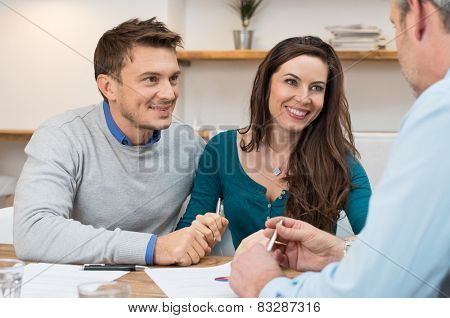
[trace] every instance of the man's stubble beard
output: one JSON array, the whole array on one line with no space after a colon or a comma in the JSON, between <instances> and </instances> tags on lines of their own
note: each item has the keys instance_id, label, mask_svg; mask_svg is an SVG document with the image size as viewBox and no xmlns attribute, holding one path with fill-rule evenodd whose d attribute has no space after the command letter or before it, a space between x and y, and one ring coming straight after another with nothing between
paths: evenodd
<instances>
[{"instance_id":1,"label":"man's stubble beard","mask_svg":"<svg viewBox=\"0 0 450 318\"><path fill-rule=\"evenodd\" d=\"M125 109L122 109L121 113L123 117L127 119L132 125L134 127L138 130L146 130L148 131L161 130L169 128L172 122L172 115L173 109L170 115L170 122L167 126L161 127L157 127L151 124L147 123L141 123L137 120L139 116L135 113L126 111Z\"/></svg>"},{"instance_id":2,"label":"man's stubble beard","mask_svg":"<svg viewBox=\"0 0 450 318\"><path fill-rule=\"evenodd\" d=\"M398 52L398 58L402 73L405 79L413 91L415 97L418 97L422 92L418 85L419 73L415 62L413 58L414 55L411 51L412 49L409 44L409 40L406 34L402 38L401 49L397 48Z\"/></svg>"}]
</instances>

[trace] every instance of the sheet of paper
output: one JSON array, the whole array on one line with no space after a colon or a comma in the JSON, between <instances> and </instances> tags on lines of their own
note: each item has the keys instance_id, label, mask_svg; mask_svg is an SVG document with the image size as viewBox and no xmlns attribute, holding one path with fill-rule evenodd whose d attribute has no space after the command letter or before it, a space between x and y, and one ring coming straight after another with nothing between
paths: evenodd
<instances>
[{"instance_id":1,"label":"sheet of paper","mask_svg":"<svg viewBox=\"0 0 450 318\"><path fill-rule=\"evenodd\" d=\"M76 265L59 265L42 263L30 264L25 266L21 293L21 298L67 298L78 297L77 286L82 283L100 281L112 281L128 273L125 271L83 271L82 266Z\"/></svg>"},{"instance_id":2,"label":"sheet of paper","mask_svg":"<svg viewBox=\"0 0 450 318\"><path fill-rule=\"evenodd\" d=\"M199 298L226 298L237 297L230 287L228 281L217 281L214 279L221 277L228 277L230 274L230 262L223 265L201 268L154 268L146 269L147 274L159 287L168 297Z\"/></svg>"}]
</instances>

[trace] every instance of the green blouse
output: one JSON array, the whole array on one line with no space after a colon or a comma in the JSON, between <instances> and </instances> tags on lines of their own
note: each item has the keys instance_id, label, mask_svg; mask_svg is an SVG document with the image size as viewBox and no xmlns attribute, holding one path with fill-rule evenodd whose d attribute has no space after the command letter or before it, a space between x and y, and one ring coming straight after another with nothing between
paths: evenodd
<instances>
[{"instance_id":1,"label":"green blouse","mask_svg":"<svg viewBox=\"0 0 450 318\"><path fill-rule=\"evenodd\" d=\"M234 246L237 248L242 240L253 233L265 227L265 221L270 218L283 215L289 192L285 189L280 196L273 202L269 202L265 194L267 189L249 177L240 164L237 146L237 130L229 130L221 133L212 138L206 146L200 158L189 203L186 212L178 224L177 229L183 228L191 225L197 215L215 211L218 198L222 198L225 216L228 220ZM352 176L352 188L349 195L348 205L345 211L355 234L359 233L364 226L366 220L371 189L367 175L359 162L352 158L349 162Z\"/></svg>"}]
</instances>

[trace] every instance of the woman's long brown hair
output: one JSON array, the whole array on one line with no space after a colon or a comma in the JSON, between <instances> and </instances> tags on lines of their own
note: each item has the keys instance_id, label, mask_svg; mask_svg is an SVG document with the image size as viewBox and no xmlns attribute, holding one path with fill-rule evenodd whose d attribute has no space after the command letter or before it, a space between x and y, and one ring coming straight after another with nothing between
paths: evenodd
<instances>
[{"instance_id":1,"label":"woman's long brown hair","mask_svg":"<svg viewBox=\"0 0 450 318\"><path fill-rule=\"evenodd\" d=\"M336 53L331 46L316 37L307 36L287 39L277 44L268 54L259 67L253 85L250 106L250 123L247 128L240 130L241 135L250 132L250 138L247 144L242 138L240 146L243 151L250 152L254 149L258 150L262 142L271 142L271 123L273 119L269 110L269 99L271 80L272 75L286 62L298 56L303 55L313 56L321 59L328 67L328 74L323 109L316 119L307 127L303 130L297 144L290 155L287 172L285 179L288 185L290 194L285 209L286 216L305 221L326 232L333 232L341 209L345 209L351 185L351 175L348 163L348 156L360 157L354 145L348 105L344 92L342 67Z\"/></svg>"}]
</instances>

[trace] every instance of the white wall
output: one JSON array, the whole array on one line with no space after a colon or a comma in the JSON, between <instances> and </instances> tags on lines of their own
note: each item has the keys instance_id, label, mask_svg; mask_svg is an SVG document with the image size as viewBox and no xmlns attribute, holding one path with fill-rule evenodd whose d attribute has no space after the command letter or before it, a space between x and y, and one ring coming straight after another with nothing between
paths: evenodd
<instances>
[{"instance_id":1,"label":"white wall","mask_svg":"<svg viewBox=\"0 0 450 318\"><path fill-rule=\"evenodd\" d=\"M165 21L167 17L167 1L133 0L124 1L92 0L43 0L37 1L23 0L9 1L2 1L13 9L10 9L0 4L0 50L1 54L0 65L0 79L1 87L0 94L1 108L0 129L34 129L45 119L64 110L88 105L100 101L101 97L97 90L94 79L93 60L94 51L99 38L105 31L130 18L138 17L146 19L156 15Z\"/></svg>"},{"instance_id":2,"label":"white wall","mask_svg":"<svg viewBox=\"0 0 450 318\"><path fill-rule=\"evenodd\" d=\"M0 51L2 55L0 61L1 105L0 129L34 129L45 119L64 110L97 102L100 98L94 82L92 59L97 40L104 31L131 17L147 18L155 15L184 36L186 49L211 49L224 50L233 49L231 30L240 28L239 18L225 0L135 0L127 1L47 0L33 1L21 0L6 2L12 9L0 5ZM255 31L254 49L270 49L277 41L290 36L312 34L326 39L330 36L323 26L341 23L362 23L380 26L388 39L394 35L388 19L389 0L266 0L250 25ZM185 67L182 94L176 113L177 117L192 124L245 124L247 120L247 106L251 83L259 61L237 62L193 62L190 68ZM348 93L355 129L366 131L371 130L396 131L401 118L413 100L410 90L402 78L397 62L363 62L346 72Z\"/></svg>"},{"instance_id":3,"label":"white wall","mask_svg":"<svg viewBox=\"0 0 450 318\"><path fill-rule=\"evenodd\" d=\"M316 35L328 40L332 36L324 27L328 25L361 23L380 27L386 39L393 39L394 32L389 20L390 0L265 0L249 26L255 33L253 49L271 49L278 41L292 36L307 35ZM184 67L184 95L178 104L177 115L189 123L198 126L210 124L215 125L245 125L248 121L248 108L251 86L259 61L193 61L190 67ZM364 61L354 65L355 62L345 62L343 66L345 71L346 87L354 129L358 131L397 131L402 117L414 100L410 89L404 80L397 61ZM186 48L192 50L233 50L232 29L240 29L240 21L237 15L227 4L227 0L186 0L185 7L184 29ZM388 47L395 50L395 44L393 40Z\"/></svg>"},{"instance_id":4,"label":"white wall","mask_svg":"<svg viewBox=\"0 0 450 318\"><path fill-rule=\"evenodd\" d=\"M248 107L252 83L259 61L193 61L189 67L184 67L184 99L178 103L178 116L187 122L196 126L209 125L245 125L248 121ZM353 66L351 62L344 62L346 92L349 103L354 131L397 131L403 116L412 104L414 100L411 90L401 74L399 64L394 61L366 61Z\"/></svg>"},{"instance_id":5,"label":"white wall","mask_svg":"<svg viewBox=\"0 0 450 318\"><path fill-rule=\"evenodd\" d=\"M310 34L326 38L330 38L330 33L323 26L339 24L360 24L375 25L381 28L387 38L392 38L394 34L389 21L390 0L265 0L251 22L250 29L255 30L254 49L267 49L271 47L277 42L287 37ZM231 30L241 28L239 16L229 7L227 0L186 0L185 29L186 33L185 38L186 46L190 49L218 50L225 49L234 49Z\"/></svg>"},{"instance_id":6,"label":"white wall","mask_svg":"<svg viewBox=\"0 0 450 318\"><path fill-rule=\"evenodd\" d=\"M157 16L170 27L184 36L186 50L232 50L233 46L231 31L240 28L239 18L227 5L227 0L98 0L94 1L82 0L3 0L11 9L0 3L0 129L34 129L47 118L68 109L95 103L101 99L94 81L92 59L96 44L102 33L127 19L134 17L146 18ZM261 9L252 21L251 28L255 30L254 49L270 49L277 41L291 36L313 34L327 39L331 35L323 28L327 25L350 23L374 24L382 28L386 38L392 37L393 32L388 19L390 0L265 0ZM253 78L259 61L195 61L188 67L183 67L182 92L175 114L179 119L198 126L209 124L216 125L245 125L247 121L249 95ZM355 131L397 131L402 116L414 100L409 88L403 79L397 62L382 62L366 61L353 66L351 62L344 62L347 92ZM10 159L0 155L0 174L10 170L15 176L21 165L23 144L0 142L0 154L7 152L17 153Z\"/></svg>"},{"instance_id":7,"label":"white wall","mask_svg":"<svg viewBox=\"0 0 450 318\"><path fill-rule=\"evenodd\" d=\"M168 2L173 0L133 0L123 1L97 0L93 1L83 0L41 0L37 1L25 0L2 0L0 7L0 129L35 129L46 119L65 110L95 103L102 100L95 83L92 59L98 39L107 30L128 19L136 17L146 19L155 16L164 21L168 20ZM25 160L24 150L25 142L0 142L0 174L18 176Z\"/></svg>"}]
</instances>

